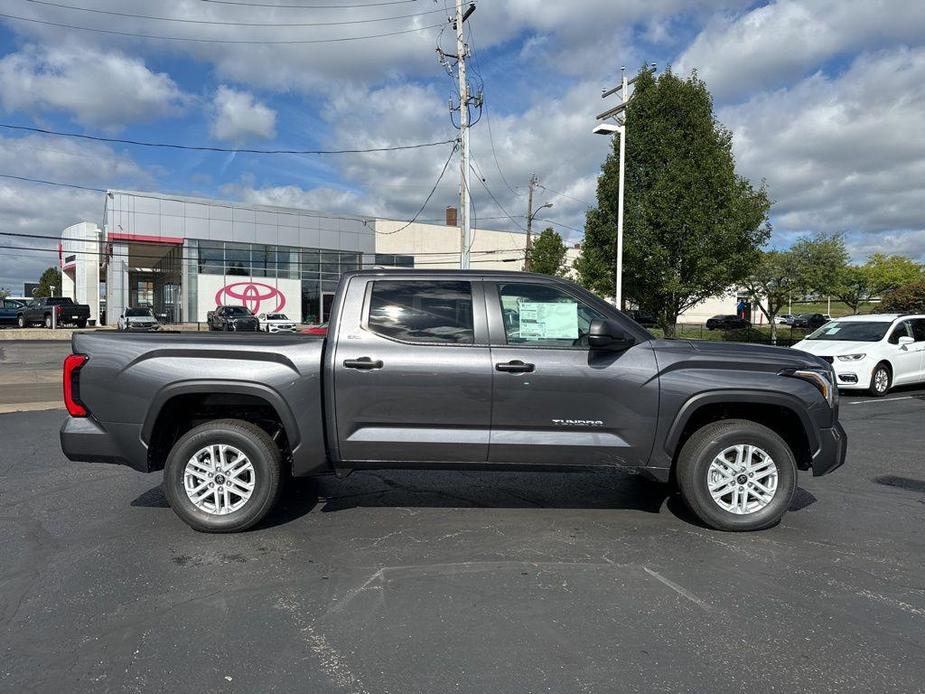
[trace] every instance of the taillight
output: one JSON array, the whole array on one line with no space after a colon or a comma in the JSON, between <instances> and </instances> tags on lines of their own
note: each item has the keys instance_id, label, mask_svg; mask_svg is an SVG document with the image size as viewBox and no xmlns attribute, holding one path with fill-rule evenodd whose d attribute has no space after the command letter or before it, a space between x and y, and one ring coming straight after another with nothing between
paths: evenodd
<instances>
[{"instance_id":1,"label":"taillight","mask_svg":"<svg viewBox=\"0 0 925 694\"><path fill-rule=\"evenodd\" d=\"M56 314L58 314L62 313L62 309L63 310L61 305L56 305L54 308Z\"/></svg>"},{"instance_id":2,"label":"taillight","mask_svg":"<svg viewBox=\"0 0 925 694\"><path fill-rule=\"evenodd\" d=\"M65 406L69 414L73 417L86 417L88 413L87 409L81 402L79 396L79 371L88 360L88 356L83 354L72 354L65 357L63 368L63 393Z\"/></svg>"}]
</instances>

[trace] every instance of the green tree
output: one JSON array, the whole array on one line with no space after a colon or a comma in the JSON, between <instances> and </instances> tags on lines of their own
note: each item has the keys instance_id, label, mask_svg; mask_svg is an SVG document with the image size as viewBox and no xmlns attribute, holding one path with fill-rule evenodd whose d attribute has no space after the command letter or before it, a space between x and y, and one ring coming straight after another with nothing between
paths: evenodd
<instances>
[{"instance_id":1,"label":"green tree","mask_svg":"<svg viewBox=\"0 0 925 694\"><path fill-rule=\"evenodd\" d=\"M892 290L885 295L878 310L883 312L908 313L925 313L925 278Z\"/></svg>"},{"instance_id":2,"label":"green tree","mask_svg":"<svg viewBox=\"0 0 925 694\"><path fill-rule=\"evenodd\" d=\"M793 291L802 298L808 295L827 296L834 295L838 287L841 274L849 267L849 256L842 234L817 234L813 237L801 237L792 245L790 250L793 254L797 285Z\"/></svg>"},{"instance_id":3,"label":"green tree","mask_svg":"<svg viewBox=\"0 0 925 694\"><path fill-rule=\"evenodd\" d=\"M872 254L863 266L845 266L837 277L837 284L832 294L851 309L852 313L858 313L860 306L874 298L882 296L900 287L914 283L923 277L923 267L905 256L894 255L890 256L879 253Z\"/></svg>"},{"instance_id":4,"label":"green tree","mask_svg":"<svg viewBox=\"0 0 925 694\"><path fill-rule=\"evenodd\" d=\"M9 296L10 296L10 292L9 290L4 288L0 288L0 299L4 299Z\"/></svg>"},{"instance_id":5,"label":"green tree","mask_svg":"<svg viewBox=\"0 0 925 694\"><path fill-rule=\"evenodd\" d=\"M55 267L50 267L42 273L39 280L38 287L35 292L35 297L47 297L52 296L52 287L54 287L54 293L59 296L62 290L61 273L59 269Z\"/></svg>"},{"instance_id":6,"label":"green tree","mask_svg":"<svg viewBox=\"0 0 925 694\"><path fill-rule=\"evenodd\" d=\"M562 277L567 273L566 261L567 247L559 234L548 226L533 242L530 257L531 271L544 274Z\"/></svg>"},{"instance_id":7,"label":"green tree","mask_svg":"<svg viewBox=\"0 0 925 694\"><path fill-rule=\"evenodd\" d=\"M777 326L774 320L795 294L800 294L804 280L800 274L800 262L793 250L781 251L772 250L761 253L751 273L743 283L752 301L756 303L769 322L772 344L777 342Z\"/></svg>"},{"instance_id":8,"label":"green tree","mask_svg":"<svg viewBox=\"0 0 925 694\"><path fill-rule=\"evenodd\" d=\"M710 93L696 74L685 80L668 71L657 78L644 69L637 77L634 95L626 110L627 127L624 262L624 293L643 309L655 313L666 335L673 335L678 313L745 280L770 232L767 215L771 204L764 188L757 189L735 172L730 132L715 120ZM597 207L588 210L581 256L575 264L581 283L601 295L613 294L614 280L619 164L619 138L613 137L613 150L603 165L597 193Z\"/></svg>"}]
</instances>

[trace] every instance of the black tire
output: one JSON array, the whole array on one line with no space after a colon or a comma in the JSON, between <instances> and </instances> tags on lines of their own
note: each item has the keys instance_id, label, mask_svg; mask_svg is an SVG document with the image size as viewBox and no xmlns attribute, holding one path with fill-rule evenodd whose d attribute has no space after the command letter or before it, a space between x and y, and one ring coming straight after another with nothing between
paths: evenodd
<instances>
[{"instance_id":1,"label":"black tire","mask_svg":"<svg viewBox=\"0 0 925 694\"><path fill-rule=\"evenodd\" d=\"M871 396L878 397L882 397L888 394L892 385L892 374L889 365L884 362L880 362L873 370L871 376L871 381L868 388L868 392Z\"/></svg>"},{"instance_id":2,"label":"black tire","mask_svg":"<svg viewBox=\"0 0 925 694\"><path fill-rule=\"evenodd\" d=\"M86 328L88 323L87 319L81 319L77 321L77 327L81 329Z\"/></svg>"},{"instance_id":3,"label":"black tire","mask_svg":"<svg viewBox=\"0 0 925 694\"><path fill-rule=\"evenodd\" d=\"M797 484L797 467L793 454L786 442L771 429L751 421L730 419L711 423L696 431L683 446L677 462L677 479L683 499L692 512L704 523L718 530L733 531L751 531L765 529L776 525L790 506ZM759 447L770 456L777 470L778 486L772 499L765 507L747 514L736 514L721 507L712 497L708 485L709 467L716 456L727 448L739 444L748 444Z\"/></svg>"},{"instance_id":4,"label":"black tire","mask_svg":"<svg viewBox=\"0 0 925 694\"><path fill-rule=\"evenodd\" d=\"M46 314L44 318L44 324L45 328L50 329L51 329L53 325L52 322L52 318L50 314Z\"/></svg>"},{"instance_id":5,"label":"black tire","mask_svg":"<svg viewBox=\"0 0 925 694\"><path fill-rule=\"evenodd\" d=\"M164 477L165 494L171 507L180 518L195 530L212 533L228 533L246 530L262 520L277 502L282 489L281 478L282 460L280 450L266 432L259 427L246 421L234 419L224 419L209 422L190 430L177 441L170 452L165 466ZM254 489L251 496L242 507L225 515L217 515L198 508L188 496L184 484L185 468L191 457L203 448L214 444L229 444L237 448L248 457L254 467Z\"/></svg>"},{"instance_id":6,"label":"black tire","mask_svg":"<svg viewBox=\"0 0 925 694\"><path fill-rule=\"evenodd\" d=\"M27 324L23 315L18 315L17 317L17 321L18 327L22 329L23 328L27 327Z\"/></svg>"}]
</instances>

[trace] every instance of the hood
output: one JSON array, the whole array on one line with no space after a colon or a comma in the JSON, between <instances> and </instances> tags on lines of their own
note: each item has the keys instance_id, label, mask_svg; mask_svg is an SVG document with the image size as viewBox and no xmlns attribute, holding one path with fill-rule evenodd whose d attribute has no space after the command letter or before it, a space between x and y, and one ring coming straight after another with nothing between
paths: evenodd
<instances>
[{"instance_id":1,"label":"hood","mask_svg":"<svg viewBox=\"0 0 925 694\"><path fill-rule=\"evenodd\" d=\"M817 356L834 356L848 354L868 353L877 344L876 342L854 341L822 340L803 340L794 346L794 348Z\"/></svg>"},{"instance_id":2,"label":"hood","mask_svg":"<svg viewBox=\"0 0 925 694\"><path fill-rule=\"evenodd\" d=\"M652 340L652 347L658 352L670 352L676 355L680 351L687 353L685 359L701 362L705 366L716 365L722 368L729 368L739 364L746 367L756 367L760 370L777 370L785 368L818 368L822 366L828 368L828 364L804 352L795 349L770 345L700 340L663 340Z\"/></svg>"}]
</instances>

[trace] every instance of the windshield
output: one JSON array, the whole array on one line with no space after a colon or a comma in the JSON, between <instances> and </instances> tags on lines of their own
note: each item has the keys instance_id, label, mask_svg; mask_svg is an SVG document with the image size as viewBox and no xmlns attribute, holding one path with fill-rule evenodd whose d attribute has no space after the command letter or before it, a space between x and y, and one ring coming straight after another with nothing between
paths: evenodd
<instances>
[{"instance_id":1,"label":"windshield","mask_svg":"<svg viewBox=\"0 0 925 694\"><path fill-rule=\"evenodd\" d=\"M806 339L811 340L846 341L875 342L880 341L886 334L891 324L890 322L876 321L841 321L835 321L828 323L809 335Z\"/></svg>"},{"instance_id":2,"label":"windshield","mask_svg":"<svg viewBox=\"0 0 925 694\"><path fill-rule=\"evenodd\" d=\"M237 316L239 315L244 316L248 316L252 314L244 307L235 306L231 306L226 308L227 315L233 315Z\"/></svg>"},{"instance_id":3,"label":"windshield","mask_svg":"<svg viewBox=\"0 0 925 694\"><path fill-rule=\"evenodd\" d=\"M152 314L150 309L136 308L131 308L126 310L125 315L127 317L150 317Z\"/></svg>"},{"instance_id":4,"label":"windshield","mask_svg":"<svg viewBox=\"0 0 925 694\"><path fill-rule=\"evenodd\" d=\"M287 315L280 313L271 313L266 316L267 320L288 320Z\"/></svg>"}]
</instances>

